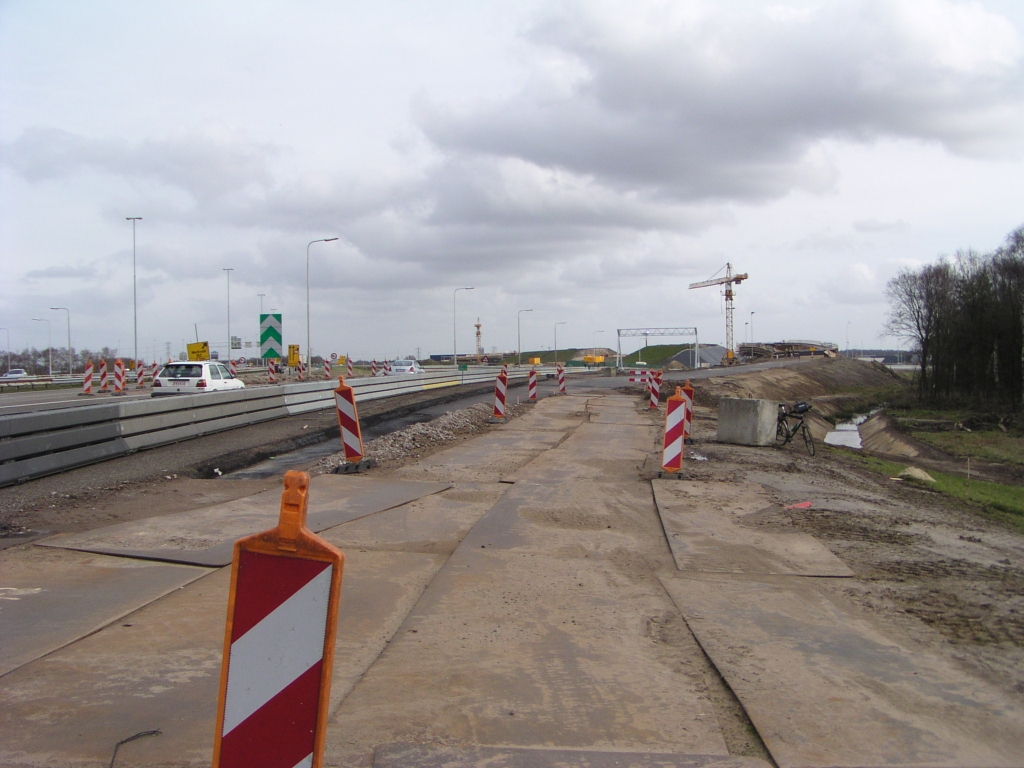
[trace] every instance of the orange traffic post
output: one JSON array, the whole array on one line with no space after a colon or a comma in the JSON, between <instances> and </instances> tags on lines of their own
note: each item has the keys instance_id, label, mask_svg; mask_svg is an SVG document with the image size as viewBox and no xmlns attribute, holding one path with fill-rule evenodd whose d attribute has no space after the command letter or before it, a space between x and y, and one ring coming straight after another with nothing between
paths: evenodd
<instances>
[{"instance_id":1,"label":"orange traffic post","mask_svg":"<svg viewBox=\"0 0 1024 768\"><path fill-rule=\"evenodd\" d=\"M113 395L117 396L124 395L126 386L126 373L123 361L117 357L114 364L114 373L113 380L114 390Z\"/></svg>"},{"instance_id":2,"label":"orange traffic post","mask_svg":"<svg viewBox=\"0 0 1024 768\"><path fill-rule=\"evenodd\" d=\"M682 387L676 387L676 393L666 400L666 417L664 431L662 466L663 471L659 473L659 477L677 475L681 472L684 455L684 423L686 411L686 402L682 394Z\"/></svg>"},{"instance_id":3,"label":"orange traffic post","mask_svg":"<svg viewBox=\"0 0 1024 768\"><path fill-rule=\"evenodd\" d=\"M83 383L82 390L79 394L79 396L92 396L93 364L91 359L87 361L83 377Z\"/></svg>"},{"instance_id":4,"label":"orange traffic post","mask_svg":"<svg viewBox=\"0 0 1024 768\"><path fill-rule=\"evenodd\" d=\"M99 392L109 392L110 383L109 383L107 362L105 358L100 360L99 369Z\"/></svg>"},{"instance_id":5,"label":"orange traffic post","mask_svg":"<svg viewBox=\"0 0 1024 768\"><path fill-rule=\"evenodd\" d=\"M234 548L213 756L213 768L251 768L255 766L322 766L327 724L332 667L345 557L342 552L306 528L309 474L293 470L285 474L278 527L236 541Z\"/></svg>"},{"instance_id":6,"label":"orange traffic post","mask_svg":"<svg viewBox=\"0 0 1024 768\"><path fill-rule=\"evenodd\" d=\"M494 404L492 417L488 421L491 423L503 423L507 420L506 413L506 404L508 384L508 378L506 373L503 371L497 375L495 382Z\"/></svg>"},{"instance_id":7,"label":"orange traffic post","mask_svg":"<svg viewBox=\"0 0 1024 768\"><path fill-rule=\"evenodd\" d=\"M334 474L347 474L360 473L377 465L374 460L365 458L365 451L362 439L357 407L353 388L345 384L344 376L339 376L339 386L334 390L337 414L342 444L346 462L335 468Z\"/></svg>"}]
</instances>

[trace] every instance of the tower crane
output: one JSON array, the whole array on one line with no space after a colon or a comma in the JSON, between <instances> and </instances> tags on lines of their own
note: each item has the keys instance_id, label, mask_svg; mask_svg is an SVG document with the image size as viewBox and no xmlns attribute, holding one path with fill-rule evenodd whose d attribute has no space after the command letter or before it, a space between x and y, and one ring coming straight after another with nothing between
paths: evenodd
<instances>
[{"instance_id":1,"label":"tower crane","mask_svg":"<svg viewBox=\"0 0 1024 768\"><path fill-rule=\"evenodd\" d=\"M733 283L738 284L749 277L747 273L733 275L730 262L725 265L726 272L724 276L690 284L689 289L719 285L725 285L726 329L726 364L731 364L735 359L734 350L733 315L734 310L733 301Z\"/></svg>"}]
</instances>

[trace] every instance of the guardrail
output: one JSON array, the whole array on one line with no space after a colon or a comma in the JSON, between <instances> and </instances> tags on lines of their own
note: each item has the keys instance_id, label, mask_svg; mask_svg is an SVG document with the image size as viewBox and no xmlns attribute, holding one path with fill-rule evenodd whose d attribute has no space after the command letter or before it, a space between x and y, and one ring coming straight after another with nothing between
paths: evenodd
<instances>
[{"instance_id":1,"label":"guardrail","mask_svg":"<svg viewBox=\"0 0 1024 768\"><path fill-rule=\"evenodd\" d=\"M200 394L114 401L57 410L0 417L0 487L180 441L287 416L333 407L336 381L325 380ZM492 382L497 374L494 368L370 378L354 378L345 380L354 388L356 401L360 402L449 387ZM512 369L510 379L526 379L526 369ZM540 374L552 374L553 369L537 369Z\"/></svg>"}]
</instances>

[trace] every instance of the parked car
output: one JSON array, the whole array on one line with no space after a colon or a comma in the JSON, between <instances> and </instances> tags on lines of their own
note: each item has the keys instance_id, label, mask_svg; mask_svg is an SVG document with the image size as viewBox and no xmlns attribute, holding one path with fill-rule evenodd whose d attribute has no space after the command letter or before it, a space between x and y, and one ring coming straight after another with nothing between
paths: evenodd
<instances>
[{"instance_id":1,"label":"parked car","mask_svg":"<svg viewBox=\"0 0 1024 768\"><path fill-rule=\"evenodd\" d=\"M391 370L393 375L404 374L419 374L424 372L424 370L415 360L395 360L392 364Z\"/></svg>"},{"instance_id":2,"label":"parked car","mask_svg":"<svg viewBox=\"0 0 1024 768\"><path fill-rule=\"evenodd\" d=\"M28 373L25 369L17 368L12 368L9 372L0 376L0 380L8 381L15 380L27 377Z\"/></svg>"},{"instance_id":3,"label":"parked car","mask_svg":"<svg viewBox=\"0 0 1024 768\"><path fill-rule=\"evenodd\" d=\"M178 394L198 394L204 392L239 389L245 386L242 381L232 376L225 365L216 361L168 362L153 381L153 397Z\"/></svg>"}]
</instances>

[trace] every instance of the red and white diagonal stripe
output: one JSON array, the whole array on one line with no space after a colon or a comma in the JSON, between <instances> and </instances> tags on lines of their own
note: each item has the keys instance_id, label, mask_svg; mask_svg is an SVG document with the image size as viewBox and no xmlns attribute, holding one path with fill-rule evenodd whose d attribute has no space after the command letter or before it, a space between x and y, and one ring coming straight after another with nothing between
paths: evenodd
<instances>
[{"instance_id":1,"label":"red and white diagonal stripe","mask_svg":"<svg viewBox=\"0 0 1024 768\"><path fill-rule=\"evenodd\" d=\"M647 370L630 370L629 382L638 382L647 385L648 374Z\"/></svg>"},{"instance_id":2,"label":"red and white diagonal stripe","mask_svg":"<svg viewBox=\"0 0 1024 768\"><path fill-rule=\"evenodd\" d=\"M534 367L530 369L528 380L528 399L531 401L537 401L537 373Z\"/></svg>"},{"instance_id":3,"label":"red and white diagonal stripe","mask_svg":"<svg viewBox=\"0 0 1024 768\"><path fill-rule=\"evenodd\" d=\"M312 765L329 599L333 568L330 563L242 551L240 555L232 627L219 768L250 768L257 765L269 768L295 768Z\"/></svg>"},{"instance_id":4,"label":"red and white diagonal stripe","mask_svg":"<svg viewBox=\"0 0 1024 768\"><path fill-rule=\"evenodd\" d=\"M565 373L564 367L562 365L558 365L557 370L558 392L561 394L566 394Z\"/></svg>"},{"instance_id":5,"label":"red and white diagonal stripe","mask_svg":"<svg viewBox=\"0 0 1024 768\"><path fill-rule=\"evenodd\" d=\"M686 389L681 389L681 395L684 400L684 405L686 409L683 426L684 438L689 436L691 433L693 406L692 397Z\"/></svg>"},{"instance_id":6,"label":"red and white diagonal stripe","mask_svg":"<svg viewBox=\"0 0 1024 768\"><path fill-rule=\"evenodd\" d=\"M346 355L347 375L350 378L354 377L354 370L352 360L350 355Z\"/></svg>"},{"instance_id":7,"label":"red and white diagonal stripe","mask_svg":"<svg viewBox=\"0 0 1024 768\"><path fill-rule=\"evenodd\" d=\"M658 407L660 393L661 377L657 372L652 372L649 378L648 386L650 394L650 408L655 409Z\"/></svg>"},{"instance_id":8,"label":"red and white diagonal stripe","mask_svg":"<svg viewBox=\"0 0 1024 768\"><path fill-rule=\"evenodd\" d=\"M686 410L685 400L673 398L668 399L666 413L662 468L668 471L678 471L682 468L684 437L683 428Z\"/></svg>"},{"instance_id":9,"label":"red and white diagonal stripe","mask_svg":"<svg viewBox=\"0 0 1024 768\"><path fill-rule=\"evenodd\" d=\"M361 433L351 388L346 387L340 392L335 390L335 396L342 442L346 460L356 463L364 457Z\"/></svg>"},{"instance_id":10,"label":"red and white diagonal stripe","mask_svg":"<svg viewBox=\"0 0 1024 768\"><path fill-rule=\"evenodd\" d=\"M507 378L504 373L500 373L496 378L495 390L494 407L493 414L494 418L504 418L506 410L507 384Z\"/></svg>"}]
</instances>

